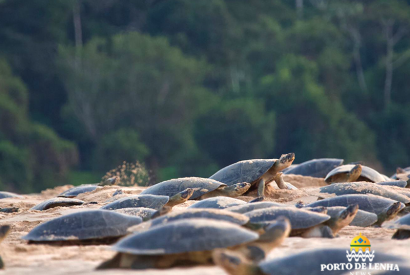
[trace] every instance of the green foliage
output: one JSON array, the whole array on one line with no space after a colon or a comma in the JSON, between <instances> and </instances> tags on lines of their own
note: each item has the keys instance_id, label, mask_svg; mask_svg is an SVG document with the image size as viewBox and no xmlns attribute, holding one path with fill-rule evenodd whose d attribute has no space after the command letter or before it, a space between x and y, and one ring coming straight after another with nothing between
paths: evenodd
<instances>
[{"instance_id":1,"label":"green foliage","mask_svg":"<svg viewBox=\"0 0 410 275\"><path fill-rule=\"evenodd\" d=\"M295 1L231 0L88 1L0 0L0 61L0 188L31 191L66 182L71 167L79 160L79 171L100 174L119 163L145 162L149 169L152 182L183 176L209 176L222 166L247 158L279 157L282 153L296 152L296 162L321 157L340 157L350 161L363 161L393 171L397 166L409 166L410 106L410 89L408 83L408 72L410 68L410 2L397 0L355 1L305 1L302 9L296 9ZM78 185L94 178L77 176L70 171Z\"/></svg>"},{"instance_id":2,"label":"green foliage","mask_svg":"<svg viewBox=\"0 0 410 275\"><path fill-rule=\"evenodd\" d=\"M27 115L28 111L27 101L28 97L26 89L24 85L17 77L13 76L10 69L4 60L0 60L0 72L1 76L0 81L0 180L6 189L14 189L28 192L36 190L40 190L53 185L64 182L69 169L77 160L76 148L74 144L58 137L53 130L43 125L30 121Z\"/></svg>"},{"instance_id":3,"label":"green foliage","mask_svg":"<svg viewBox=\"0 0 410 275\"><path fill-rule=\"evenodd\" d=\"M202 151L206 154L221 167L243 159L262 158L270 157L270 153L273 149L275 144L274 135L276 123L274 112L266 112L263 101L249 98L239 98L227 101L222 101L209 111L198 118L195 129L197 142Z\"/></svg>"}]
</instances>

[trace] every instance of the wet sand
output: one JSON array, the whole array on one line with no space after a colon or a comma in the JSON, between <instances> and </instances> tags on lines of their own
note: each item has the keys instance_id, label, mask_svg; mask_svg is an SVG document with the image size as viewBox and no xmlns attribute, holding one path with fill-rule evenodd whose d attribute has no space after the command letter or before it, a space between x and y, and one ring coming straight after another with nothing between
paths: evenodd
<instances>
[{"instance_id":1,"label":"wet sand","mask_svg":"<svg viewBox=\"0 0 410 275\"><path fill-rule=\"evenodd\" d=\"M43 211L28 210L33 206L43 201L54 197L73 186L62 186L46 190L39 194L24 195L24 198L10 198L0 200L0 207L16 207L20 208L19 212L10 214L0 213L0 225L8 224L12 226L12 231L0 245L0 252L6 265L6 270L0 271L0 275L25 274L35 275L54 274L165 274L182 274L186 275L197 274L227 274L217 266L188 268L175 268L163 270L152 270L138 271L116 270L98 271L94 270L101 262L110 258L115 254L108 245L93 245L59 246L39 244L29 244L20 238L25 235L38 224L62 215L78 211L99 208L106 203L117 189L122 189L125 195L135 195L140 193L145 187L134 187L130 188L115 186L106 186L89 193L81 194L77 198L87 202L95 202L99 203L69 207L58 207ZM317 248L338 248L349 249L352 238L361 233L371 241L372 250L400 256L410 263L410 240L392 240L391 237L395 230L372 227L367 228L348 226L341 230L338 237L333 239L314 238L306 239L297 237L287 238L281 246L275 249L269 254L268 258L274 258L281 257L306 250ZM310 203L318 198L308 191L312 188L327 185L322 179L290 175L285 175L283 179L301 189L299 190L276 190L268 187L269 200L289 204L294 204L299 201ZM196 201L189 201L175 208L185 208ZM248 201L254 198L250 196L243 196L238 198Z\"/></svg>"}]
</instances>

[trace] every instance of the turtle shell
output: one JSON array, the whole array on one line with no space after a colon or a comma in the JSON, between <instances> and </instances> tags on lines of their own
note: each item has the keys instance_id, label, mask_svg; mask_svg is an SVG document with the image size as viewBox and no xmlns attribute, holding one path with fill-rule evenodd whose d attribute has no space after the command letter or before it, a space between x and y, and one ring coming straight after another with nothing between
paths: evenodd
<instances>
[{"instance_id":1,"label":"turtle shell","mask_svg":"<svg viewBox=\"0 0 410 275\"><path fill-rule=\"evenodd\" d=\"M383 227L391 229L397 229L406 230L410 230L410 214L408 214L406 215L401 217L401 218L394 221L383 224Z\"/></svg>"},{"instance_id":2,"label":"turtle shell","mask_svg":"<svg viewBox=\"0 0 410 275\"><path fill-rule=\"evenodd\" d=\"M114 210L124 208L133 208L142 207L154 209L158 210L164 206L169 200L169 196L147 195L136 195L134 196L130 196L121 198L101 207L101 209Z\"/></svg>"},{"instance_id":3,"label":"turtle shell","mask_svg":"<svg viewBox=\"0 0 410 275\"><path fill-rule=\"evenodd\" d=\"M378 218L376 214L365 211L359 209L356 214L355 218L353 220L350 224L350 225L355 226L365 227L370 226L377 222ZM341 211L345 210L347 208L345 207L340 206L336 206L334 207L327 207L327 215L331 216L333 218L337 217Z\"/></svg>"},{"instance_id":4,"label":"turtle shell","mask_svg":"<svg viewBox=\"0 0 410 275\"><path fill-rule=\"evenodd\" d=\"M187 209L180 212L175 212L156 218L133 227L128 230L131 232L141 232L153 227L181 220L192 219L207 219L224 221L240 225L246 224L250 219L244 215L233 213L229 211L218 209Z\"/></svg>"},{"instance_id":5,"label":"turtle shell","mask_svg":"<svg viewBox=\"0 0 410 275\"><path fill-rule=\"evenodd\" d=\"M23 197L19 195L14 193L4 191L0 191L0 199L9 198L14 198L14 197L18 198L22 198Z\"/></svg>"},{"instance_id":6,"label":"turtle shell","mask_svg":"<svg viewBox=\"0 0 410 275\"><path fill-rule=\"evenodd\" d=\"M393 186L397 187L404 188L407 186L407 182L403 180L392 180L388 179L390 180L384 182L380 182L376 183L379 185L386 186Z\"/></svg>"},{"instance_id":7,"label":"turtle shell","mask_svg":"<svg viewBox=\"0 0 410 275\"><path fill-rule=\"evenodd\" d=\"M127 253L137 255L157 255L181 253L195 251L207 251L219 248L230 247L253 241L258 239L259 235L238 225L229 222L218 220L218 221L207 219L189 219L187 220L182 220L151 228L150 230L134 234L122 239L113 246L112 249L119 252Z\"/></svg>"},{"instance_id":8,"label":"turtle shell","mask_svg":"<svg viewBox=\"0 0 410 275\"><path fill-rule=\"evenodd\" d=\"M82 211L62 216L43 223L31 230L23 239L31 241L43 242L44 241L57 241L80 240L100 239L112 237L119 237L126 234L128 227L141 223L143 220L139 217L134 217L117 213L113 211L99 210L89 210L87 211Z\"/></svg>"},{"instance_id":9,"label":"turtle shell","mask_svg":"<svg viewBox=\"0 0 410 275\"><path fill-rule=\"evenodd\" d=\"M226 210L237 213L245 213L256 210L265 208L276 207L286 207L286 205L279 203L272 202L266 201L261 201L263 202L246 203L248 204L239 205L230 207L225 209Z\"/></svg>"},{"instance_id":10,"label":"turtle shell","mask_svg":"<svg viewBox=\"0 0 410 275\"><path fill-rule=\"evenodd\" d=\"M278 159L254 159L250 160L245 160L237 162L221 169L211 176L210 179L213 179L228 185L232 185L241 182L246 182L251 183L255 182L271 168L275 163Z\"/></svg>"},{"instance_id":11,"label":"turtle shell","mask_svg":"<svg viewBox=\"0 0 410 275\"><path fill-rule=\"evenodd\" d=\"M346 249L339 249L332 248L328 249L318 249L310 250L284 257L265 261L259 264L260 269L266 274L285 275L296 275L294 274L313 275L327 273L326 271L322 272L320 270L321 265L326 265L336 263L349 263L348 259L346 256ZM377 252L375 255L373 262L395 262L402 261L402 259L396 256ZM333 270L328 272L335 275L340 274L349 274L349 270L340 268L340 270ZM359 260L359 264L363 262L363 260ZM369 274L366 271L365 274Z\"/></svg>"},{"instance_id":12,"label":"turtle shell","mask_svg":"<svg viewBox=\"0 0 410 275\"><path fill-rule=\"evenodd\" d=\"M328 186L321 187L320 190L321 193L327 193L331 194L333 193L337 195L358 194L371 194L380 196L395 200L395 201L399 201L406 204L410 202L410 198L392 190L385 188L382 186L377 184L366 182L351 182L347 183L335 183Z\"/></svg>"},{"instance_id":13,"label":"turtle shell","mask_svg":"<svg viewBox=\"0 0 410 275\"><path fill-rule=\"evenodd\" d=\"M217 197L213 197L199 201L188 207L189 208L206 208L223 209L234 206L246 204L246 202L241 200L229 197L219 196Z\"/></svg>"},{"instance_id":14,"label":"turtle shell","mask_svg":"<svg viewBox=\"0 0 410 275\"><path fill-rule=\"evenodd\" d=\"M31 208L31 210L40 210L38 211L46 210L52 208L62 206L66 206L81 205L85 202L84 201L76 199L66 198L53 198L42 202Z\"/></svg>"},{"instance_id":15,"label":"turtle shell","mask_svg":"<svg viewBox=\"0 0 410 275\"><path fill-rule=\"evenodd\" d=\"M114 210L115 212L123 214L128 215L134 216L141 217L143 220L148 219L155 213L157 212L157 210L150 208L140 207L136 207L138 208L122 208Z\"/></svg>"},{"instance_id":16,"label":"turtle shell","mask_svg":"<svg viewBox=\"0 0 410 275\"><path fill-rule=\"evenodd\" d=\"M384 197L369 194L367 195L362 195L354 194L352 195L344 195L325 199L317 201L307 205L307 207L323 206L325 207L340 206L344 206L346 207L352 204L359 204L359 209L365 211L373 213L377 215L383 212L386 208L391 206L392 204L398 202ZM406 205L402 204L402 209Z\"/></svg>"},{"instance_id":17,"label":"turtle shell","mask_svg":"<svg viewBox=\"0 0 410 275\"><path fill-rule=\"evenodd\" d=\"M67 190L58 195L58 197L63 197L72 198L77 196L80 194L93 191L97 189L99 187L95 184L87 184L85 185L81 185Z\"/></svg>"},{"instance_id":18,"label":"turtle shell","mask_svg":"<svg viewBox=\"0 0 410 275\"><path fill-rule=\"evenodd\" d=\"M385 181L385 178L379 173L375 170L367 166L362 165L362 171L360 176L358 180L360 181L381 182ZM349 165L344 165L337 167L331 171L327 174L325 180L326 182L331 179L331 177L337 174L346 173L350 172L351 170L355 165L351 164L347 164Z\"/></svg>"},{"instance_id":19,"label":"turtle shell","mask_svg":"<svg viewBox=\"0 0 410 275\"><path fill-rule=\"evenodd\" d=\"M302 163L293 168L288 169L282 173L287 174L291 174L321 178L325 178L327 174L335 168L343 164L344 159L324 158L319 159L313 159Z\"/></svg>"},{"instance_id":20,"label":"turtle shell","mask_svg":"<svg viewBox=\"0 0 410 275\"><path fill-rule=\"evenodd\" d=\"M278 207L274 208L269 208L261 209L249 212L244 214L250 218L250 223L262 223L271 222L281 216L288 218L291 224L292 230L303 229L307 229L322 223L330 219L330 216L323 214L305 210L296 208L284 207Z\"/></svg>"},{"instance_id":21,"label":"turtle shell","mask_svg":"<svg viewBox=\"0 0 410 275\"><path fill-rule=\"evenodd\" d=\"M196 177L188 177L184 178L173 179L169 180L158 183L141 192L141 194L163 195L171 197L183 191L188 188L194 189L194 192L190 199L196 199L205 194L209 192L213 191L222 186L225 186L225 184L212 179Z\"/></svg>"}]
</instances>

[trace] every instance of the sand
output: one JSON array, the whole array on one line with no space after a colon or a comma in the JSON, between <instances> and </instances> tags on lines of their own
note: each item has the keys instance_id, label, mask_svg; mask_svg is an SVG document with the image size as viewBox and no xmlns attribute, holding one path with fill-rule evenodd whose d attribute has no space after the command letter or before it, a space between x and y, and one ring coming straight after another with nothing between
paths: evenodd
<instances>
[{"instance_id":1,"label":"sand","mask_svg":"<svg viewBox=\"0 0 410 275\"><path fill-rule=\"evenodd\" d=\"M145 189L141 187L130 188L106 186L89 193L81 194L77 198L86 202L83 206L59 207L41 211L30 210L31 207L43 201L54 197L73 186L61 186L53 189L49 189L37 194L24 195L24 199L16 198L0 199L0 207L16 207L20 208L19 212L10 214L0 213L0 225L8 224L12 226L12 231L0 245L0 252L6 265L6 270L0 271L0 275L25 274L35 275L54 274L160 274L182 274L186 275L197 274L227 274L217 266L188 268L175 268L164 270L127 271L123 270L94 271L95 267L115 254L108 245L66 246L59 246L39 244L30 244L20 239L38 224L62 215L84 210L99 208L112 198L112 194L118 189L122 189L124 195L137 195ZM410 263L410 240L392 240L391 237L395 230L371 227L366 228L349 226L341 230L338 237L334 239L313 238L305 239L297 237L287 238L281 246L275 249L269 254L267 258L276 258L315 248L338 248L349 249L351 239L361 233L371 240L373 250L396 255L406 258ZM299 201L306 203L314 201L318 198L307 191L327 184L322 179L290 175L284 175L284 180L301 189L297 190L276 190L272 188L267 189L269 200L289 204L294 204ZM176 210L185 208L196 201L189 201L178 206ZM253 196L238 197L246 201L252 200ZM91 202L98 204L87 204Z\"/></svg>"}]
</instances>

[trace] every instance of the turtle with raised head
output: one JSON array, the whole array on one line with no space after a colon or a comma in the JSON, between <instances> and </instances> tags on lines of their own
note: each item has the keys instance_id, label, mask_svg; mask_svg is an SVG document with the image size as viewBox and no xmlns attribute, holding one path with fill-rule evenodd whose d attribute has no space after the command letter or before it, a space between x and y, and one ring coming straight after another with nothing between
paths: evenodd
<instances>
[{"instance_id":1,"label":"turtle with raised head","mask_svg":"<svg viewBox=\"0 0 410 275\"><path fill-rule=\"evenodd\" d=\"M19 195L14 193L4 191L0 191L0 199L11 198L21 198L23 197Z\"/></svg>"},{"instance_id":2,"label":"turtle with raised head","mask_svg":"<svg viewBox=\"0 0 410 275\"><path fill-rule=\"evenodd\" d=\"M11 227L8 225L2 225L4 226L0 226L0 244L4 238L5 240L5 238L10 231ZM3 269L4 268L4 264L2 260L2 259L0 254L0 269Z\"/></svg>"},{"instance_id":3,"label":"turtle with raised head","mask_svg":"<svg viewBox=\"0 0 410 275\"><path fill-rule=\"evenodd\" d=\"M173 196L178 193L186 189L186 188L190 188L194 190L194 192L190 199L194 200L197 199L202 199L219 196L234 197L240 196L248 190L251 184L244 182L234 184L230 186L218 181L206 178L192 177L187 177L185 178L173 179L158 183L141 192L141 194L163 195L168 196Z\"/></svg>"},{"instance_id":4,"label":"turtle with raised head","mask_svg":"<svg viewBox=\"0 0 410 275\"><path fill-rule=\"evenodd\" d=\"M208 265L212 264L212 250L219 248L227 248L239 251L249 260L254 262L258 262L263 259L272 249L280 244L288 234L290 229L290 223L285 219L277 220L265 228L264 234L260 235L233 223L219 220L203 219L188 219L177 221L154 227L146 231L131 235L121 240L111 248L119 253L113 258L101 264L97 269L116 268L128 268L137 269L160 268L167 268L177 266Z\"/></svg>"},{"instance_id":5,"label":"turtle with raised head","mask_svg":"<svg viewBox=\"0 0 410 275\"><path fill-rule=\"evenodd\" d=\"M349 165L344 165L337 167L331 171L326 175L325 180L328 183L353 182L356 181L381 182L385 181L385 178L379 173L375 170L369 167L359 164L347 164Z\"/></svg>"},{"instance_id":6,"label":"turtle with raised head","mask_svg":"<svg viewBox=\"0 0 410 275\"><path fill-rule=\"evenodd\" d=\"M348 183L336 183L326 186L320 188L320 193L325 193L334 194L338 196L340 195L357 194L371 194L387 198L404 203L405 204L410 204L410 198L395 191L389 188L384 188L386 187L380 185L368 182L350 182Z\"/></svg>"},{"instance_id":7,"label":"turtle with raised head","mask_svg":"<svg viewBox=\"0 0 410 275\"><path fill-rule=\"evenodd\" d=\"M223 209L235 206L247 204L245 201L238 199L227 197L213 197L211 198L205 199L197 202L188 207L189 209L196 208L204 208Z\"/></svg>"},{"instance_id":8,"label":"turtle with raised head","mask_svg":"<svg viewBox=\"0 0 410 275\"><path fill-rule=\"evenodd\" d=\"M343 164L344 159L324 158L319 159L313 159L302 163L294 167L287 168L286 171L283 171L284 174L291 174L304 176L308 176L320 178L325 178L328 173L335 168Z\"/></svg>"},{"instance_id":9,"label":"turtle with raised head","mask_svg":"<svg viewBox=\"0 0 410 275\"><path fill-rule=\"evenodd\" d=\"M235 275L294 275L298 274L309 275L330 274L334 275L351 274L348 269L345 268L346 264L350 263L346 255L346 249L325 248L327 249L317 249L305 251L285 257L270 259L257 264L247 261L245 257L239 253L233 251L218 249L213 252L213 259L216 264L224 269L228 274ZM393 263L404 262L404 259L388 254L378 252L374 257L373 262L380 263ZM331 271L321 271L321 267L331 265L335 263L340 263L339 268ZM366 262L361 259L358 263ZM395 272L387 274L394 274ZM402 269L400 264L400 270Z\"/></svg>"},{"instance_id":10,"label":"turtle with raised head","mask_svg":"<svg viewBox=\"0 0 410 275\"><path fill-rule=\"evenodd\" d=\"M384 228L392 229L396 229L397 230L392 237L394 239L400 239L398 240L405 239L409 239L410 237L410 214L408 214L398 219L393 222L388 223L383 225Z\"/></svg>"},{"instance_id":11,"label":"turtle with raised head","mask_svg":"<svg viewBox=\"0 0 410 275\"><path fill-rule=\"evenodd\" d=\"M250 218L248 226L252 229L257 229L256 225L261 224L259 225L267 224L281 216L287 217L291 224L291 229L290 236L298 236L307 238L312 237L318 237L333 238L333 233L331 228L324 224L326 221L330 220L331 217L325 214L318 213L311 211L296 208L284 207L275 207L273 208L266 208L252 211L243 214Z\"/></svg>"},{"instance_id":12,"label":"turtle with raised head","mask_svg":"<svg viewBox=\"0 0 410 275\"><path fill-rule=\"evenodd\" d=\"M83 185L77 186L69 189L65 191L58 195L58 197L74 198L80 194L84 193L91 192L97 189L102 187L98 187L97 184L85 184Z\"/></svg>"},{"instance_id":13,"label":"turtle with raised head","mask_svg":"<svg viewBox=\"0 0 410 275\"><path fill-rule=\"evenodd\" d=\"M39 204L38 204L31 208L31 210L37 210L41 211L56 207L62 207L60 206L67 207L76 205L80 205L84 204L84 201L76 199L59 197L61 198L54 198L44 201Z\"/></svg>"},{"instance_id":14,"label":"turtle with raised head","mask_svg":"<svg viewBox=\"0 0 410 275\"><path fill-rule=\"evenodd\" d=\"M410 174L410 167L402 168L398 167L395 174L391 176L392 179L407 178Z\"/></svg>"},{"instance_id":15,"label":"turtle with raised head","mask_svg":"<svg viewBox=\"0 0 410 275\"><path fill-rule=\"evenodd\" d=\"M250 219L246 216L238 213L235 213L221 209L185 209L184 211L174 212L156 218L151 220L129 228L128 232L138 232L145 231L155 226L162 225L179 220L194 219L200 218L201 219L207 219L224 221L240 225L244 225L248 223Z\"/></svg>"},{"instance_id":16,"label":"turtle with raised head","mask_svg":"<svg viewBox=\"0 0 410 275\"><path fill-rule=\"evenodd\" d=\"M344 195L325 199L314 202L307 205L308 207L323 206L325 207L342 206L346 207L353 204L359 204L359 209L376 214L378 216L378 220L376 224L381 225L384 221L389 220L395 217L400 211L404 209L405 205L403 203L389 199L387 198L369 194L367 195L360 195L355 194L351 195Z\"/></svg>"},{"instance_id":17,"label":"turtle with raised head","mask_svg":"<svg viewBox=\"0 0 410 275\"><path fill-rule=\"evenodd\" d=\"M114 212L114 211L101 210L92 210L76 212L53 219L43 223L37 226L33 229L25 236L22 239L32 242L49 243L53 242L96 243L110 243L127 234L127 229L132 226L141 223L142 219L139 217L135 217Z\"/></svg>"},{"instance_id":18,"label":"turtle with raised head","mask_svg":"<svg viewBox=\"0 0 410 275\"><path fill-rule=\"evenodd\" d=\"M230 186L240 182L247 182L251 184L251 190L258 188L258 197L263 197L264 195L265 186L273 181L276 174L291 165L295 158L295 153L289 153L281 156L280 159L256 159L240 161L223 168L215 173L210 178L221 182Z\"/></svg>"},{"instance_id":19,"label":"turtle with raised head","mask_svg":"<svg viewBox=\"0 0 410 275\"><path fill-rule=\"evenodd\" d=\"M143 194L132 196L125 197L121 198L101 207L101 209L114 210L124 208L134 208L141 207L150 208L158 210L165 206L172 207L178 204L184 203L186 201L191 197L195 190L188 188L184 190L171 197L159 195L151 195Z\"/></svg>"}]
</instances>

